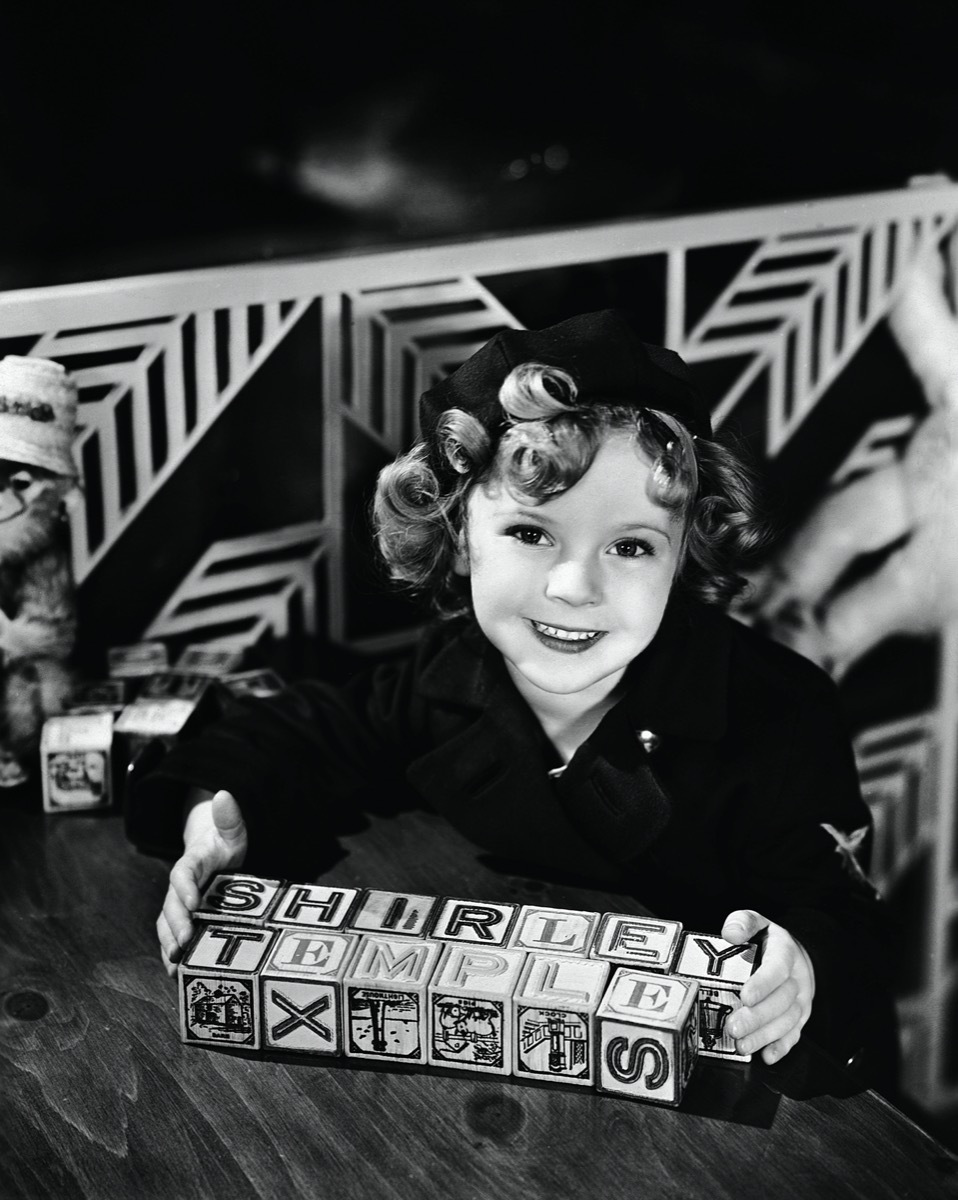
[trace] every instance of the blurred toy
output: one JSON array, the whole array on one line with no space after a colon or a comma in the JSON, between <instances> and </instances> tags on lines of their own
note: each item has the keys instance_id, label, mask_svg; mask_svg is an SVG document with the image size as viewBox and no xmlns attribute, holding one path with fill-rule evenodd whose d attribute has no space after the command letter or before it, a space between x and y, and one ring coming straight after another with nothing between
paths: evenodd
<instances>
[{"instance_id":1,"label":"blurred toy","mask_svg":"<svg viewBox=\"0 0 958 1200\"><path fill-rule=\"evenodd\" d=\"M44 718L61 711L72 682L67 662L73 647L76 624L74 589L66 540L63 501L76 484L77 472L71 453L77 410L77 388L61 364L43 359L8 355L0 361L0 786L9 787L25 781L38 748Z\"/></svg>"}]
</instances>

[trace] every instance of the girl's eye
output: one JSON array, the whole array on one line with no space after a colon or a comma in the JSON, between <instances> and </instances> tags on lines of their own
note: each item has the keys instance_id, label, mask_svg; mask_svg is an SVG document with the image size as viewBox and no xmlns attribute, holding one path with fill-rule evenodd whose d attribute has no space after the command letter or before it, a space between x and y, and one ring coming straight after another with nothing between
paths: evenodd
<instances>
[{"instance_id":1,"label":"girl's eye","mask_svg":"<svg viewBox=\"0 0 958 1200\"><path fill-rule=\"evenodd\" d=\"M537 546L543 543L545 539L545 533L542 529L532 526L513 526L506 530L506 534L524 545L531 546Z\"/></svg>"},{"instance_id":2,"label":"girl's eye","mask_svg":"<svg viewBox=\"0 0 958 1200\"><path fill-rule=\"evenodd\" d=\"M634 538L621 539L612 545L615 556L632 558L655 555L654 547L648 542Z\"/></svg>"},{"instance_id":3,"label":"girl's eye","mask_svg":"<svg viewBox=\"0 0 958 1200\"><path fill-rule=\"evenodd\" d=\"M34 481L32 475L26 472L18 472L11 477L10 482L14 490L20 492L27 490Z\"/></svg>"}]
</instances>

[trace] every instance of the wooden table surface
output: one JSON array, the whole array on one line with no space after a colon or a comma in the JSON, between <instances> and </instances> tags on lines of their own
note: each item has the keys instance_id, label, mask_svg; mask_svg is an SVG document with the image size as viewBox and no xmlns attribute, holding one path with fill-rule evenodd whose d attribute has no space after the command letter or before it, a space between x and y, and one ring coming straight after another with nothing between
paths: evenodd
<instances>
[{"instance_id":1,"label":"wooden table surface","mask_svg":"<svg viewBox=\"0 0 958 1200\"><path fill-rule=\"evenodd\" d=\"M592 1198L855 1197L958 1197L958 1160L877 1095L859 1090L811 1048L791 1054L779 1070L700 1060L681 1108L673 1110L562 1086L289 1056L268 1058L180 1045L175 983L163 973L156 949L154 923L165 889L169 864L140 855L127 844L118 815L44 817L37 804L8 804L0 795L0 1197L319 1198ZM619 911L640 911L620 897L535 881L494 870L440 820L413 814L377 822L343 843L349 853L322 879L342 884Z\"/></svg>"}]
</instances>

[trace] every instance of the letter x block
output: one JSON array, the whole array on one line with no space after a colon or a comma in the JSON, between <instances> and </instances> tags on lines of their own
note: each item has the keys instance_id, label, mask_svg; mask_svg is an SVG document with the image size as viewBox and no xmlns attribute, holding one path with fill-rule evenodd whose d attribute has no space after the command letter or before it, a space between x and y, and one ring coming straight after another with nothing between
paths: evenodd
<instances>
[{"instance_id":1,"label":"letter x block","mask_svg":"<svg viewBox=\"0 0 958 1200\"><path fill-rule=\"evenodd\" d=\"M513 1070L516 1077L546 1079L555 1082L591 1086L595 1079L595 1014L603 993L611 967L604 961L567 955L529 953L514 996L515 1022Z\"/></svg>"},{"instance_id":2,"label":"letter x block","mask_svg":"<svg viewBox=\"0 0 958 1200\"><path fill-rule=\"evenodd\" d=\"M600 1054L598 1090L672 1106L679 1104L697 1055L697 982L618 967L597 1010Z\"/></svg>"},{"instance_id":3,"label":"letter x block","mask_svg":"<svg viewBox=\"0 0 958 1200\"><path fill-rule=\"evenodd\" d=\"M685 932L675 968L676 974L697 979L699 986L699 1052L706 1056L750 1062L752 1055L738 1055L733 1038L724 1032L726 1020L740 1005L741 988L759 964L759 948L753 943L733 944L717 936Z\"/></svg>"},{"instance_id":4,"label":"letter x block","mask_svg":"<svg viewBox=\"0 0 958 1200\"><path fill-rule=\"evenodd\" d=\"M256 1051L261 1045L261 1013L258 974L277 936L269 929L234 926L230 927L202 924L178 967L178 980L181 1038L185 1043L202 1045L225 1044Z\"/></svg>"},{"instance_id":5,"label":"letter x block","mask_svg":"<svg viewBox=\"0 0 958 1200\"><path fill-rule=\"evenodd\" d=\"M496 1074L510 1074L512 1069L512 1033L513 1021L512 996L526 957L522 950L492 949L450 942L445 947L428 990L429 1004L428 1026L429 1038L428 1061L430 1065L475 1070Z\"/></svg>"},{"instance_id":6,"label":"letter x block","mask_svg":"<svg viewBox=\"0 0 958 1200\"><path fill-rule=\"evenodd\" d=\"M441 945L435 941L367 934L362 939L343 982L345 1019L345 1050L348 1057L420 1064L426 1063L426 989L441 951Z\"/></svg>"},{"instance_id":7,"label":"letter x block","mask_svg":"<svg viewBox=\"0 0 958 1200\"><path fill-rule=\"evenodd\" d=\"M359 940L359 935L311 930L286 929L280 933L260 976L262 1001L264 1048L335 1056L343 1053L341 983Z\"/></svg>"}]
</instances>

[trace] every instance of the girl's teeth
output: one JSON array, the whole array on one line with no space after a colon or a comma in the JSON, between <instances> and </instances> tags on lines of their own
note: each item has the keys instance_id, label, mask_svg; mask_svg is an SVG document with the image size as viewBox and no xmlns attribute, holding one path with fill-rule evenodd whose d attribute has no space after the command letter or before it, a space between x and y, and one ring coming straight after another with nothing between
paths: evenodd
<instances>
[{"instance_id":1,"label":"girl's teeth","mask_svg":"<svg viewBox=\"0 0 958 1200\"><path fill-rule=\"evenodd\" d=\"M538 622L533 622L534 626L542 633L560 640L573 641L582 641L594 638L598 634L594 631L571 631L545 625Z\"/></svg>"}]
</instances>

